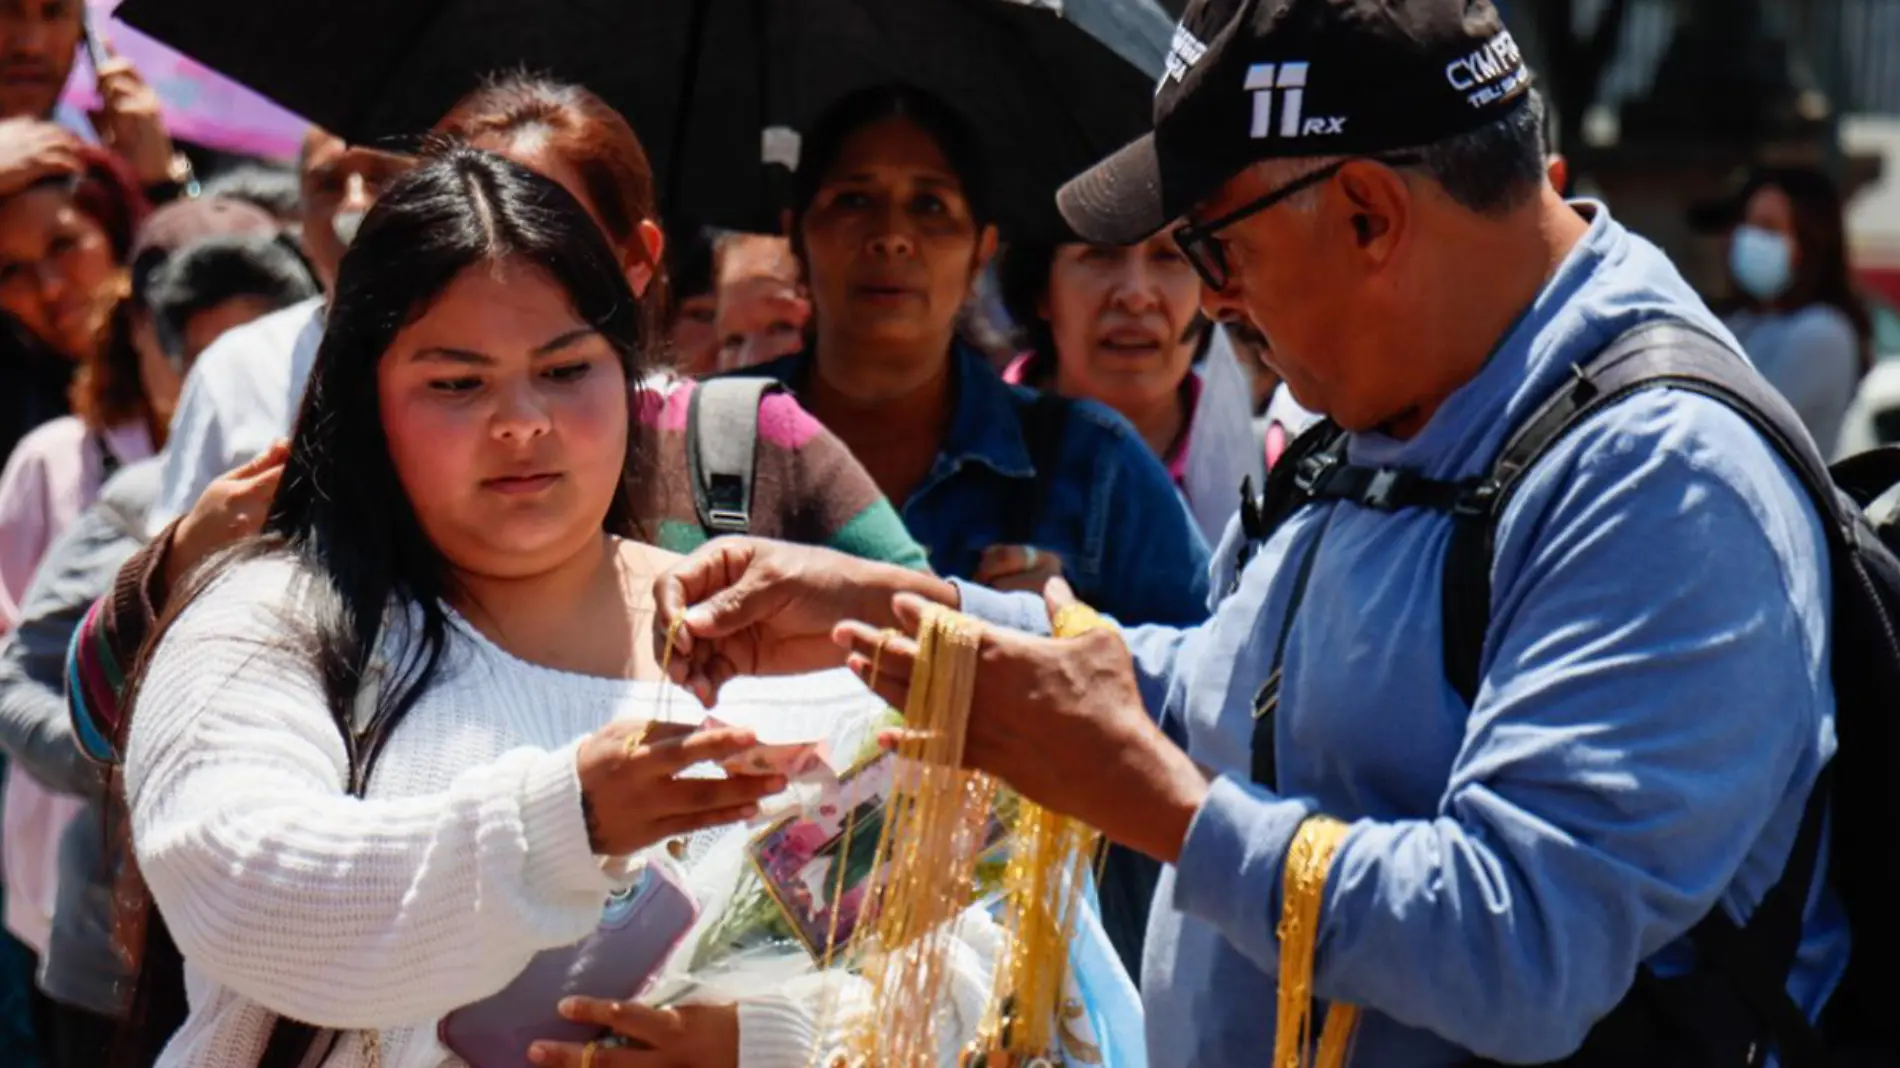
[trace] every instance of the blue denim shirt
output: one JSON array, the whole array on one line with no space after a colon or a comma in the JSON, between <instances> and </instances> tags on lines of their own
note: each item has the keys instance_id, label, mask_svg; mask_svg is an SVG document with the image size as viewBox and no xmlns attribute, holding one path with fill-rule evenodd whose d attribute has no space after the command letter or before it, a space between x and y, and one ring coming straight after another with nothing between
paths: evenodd
<instances>
[{"instance_id":1,"label":"blue denim shirt","mask_svg":"<svg viewBox=\"0 0 1900 1068\"><path fill-rule=\"evenodd\" d=\"M1058 470L1047 481L1049 499L1043 502L1030 544L1063 557L1064 573L1079 596L1101 610L1127 623L1189 623L1208 616L1208 548L1185 512L1165 468L1122 416L1093 401L1072 401L1056 451ZM943 576L970 578L985 549L1006 542L1007 516L1036 474L1022 428L1022 414L1035 400L1037 392L1005 383L975 350L958 343L951 354L955 411L933 467L899 511L912 536L927 549L933 569ZM799 390L809 373L809 356L798 353L744 372L769 375Z\"/></svg>"}]
</instances>

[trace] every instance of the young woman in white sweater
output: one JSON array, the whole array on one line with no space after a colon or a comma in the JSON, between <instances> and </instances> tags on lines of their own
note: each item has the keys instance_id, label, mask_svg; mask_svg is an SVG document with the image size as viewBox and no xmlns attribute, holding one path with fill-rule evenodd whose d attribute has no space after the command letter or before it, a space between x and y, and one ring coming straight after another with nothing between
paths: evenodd
<instances>
[{"instance_id":1,"label":"young woman in white sweater","mask_svg":"<svg viewBox=\"0 0 1900 1068\"><path fill-rule=\"evenodd\" d=\"M769 777L679 778L688 765L741 753L755 741L746 730L706 730L682 739L643 741L638 726L666 705L650 641L652 580L670 558L639 538L640 441L630 440L628 382L640 375L638 304L595 224L560 186L498 157L458 148L402 177L369 215L342 266L322 345L265 535L232 551L172 601L131 704L124 773L134 857L157 914L146 918L133 1023L162 1068L287 1068L307 1064L420 1068L459 1064L436 1040L440 1017L503 989L538 951L575 943L596 926L607 898L636 874L633 854L663 839L747 817L784 783ZM533 1064L805 1064L812 1039L808 1006L758 1003L625 1013L608 1021L655 1041L656 1050L536 1046ZM775 688L766 701L874 701L839 672ZM181 956L189 1003L165 984Z\"/></svg>"}]
</instances>

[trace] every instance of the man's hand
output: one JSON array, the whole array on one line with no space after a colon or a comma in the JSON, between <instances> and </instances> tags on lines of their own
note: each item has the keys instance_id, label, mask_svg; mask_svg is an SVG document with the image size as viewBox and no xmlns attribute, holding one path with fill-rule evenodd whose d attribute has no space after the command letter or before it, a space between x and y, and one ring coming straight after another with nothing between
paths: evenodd
<instances>
[{"instance_id":1,"label":"man's hand","mask_svg":"<svg viewBox=\"0 0 1900 1068\"><path fill-rule=\"evenodd\" d=\"M103 107L91 113L91 120L102 142L128 163L142 185L147 187L171 181L175 147L164 123L158 97L129 60L115 57L97 71L97 84Z\"/></svg>"},{"instance_id":2,"label":"man's hand","mask_svg":"<svg viewBox=\"0 0 1900 1068\"><path fill-rule=\"evenodd\" d=\"M1190 824L1207 793L1209 783L1190 758L1163 735L1143 705L1126 645L1112 630L1093 631L1067 640L1044 639L994 627L985 630L966 740L965 764L992 774L1043 806L1081 819L1116 841L1168 863L1176 861ZM926 606L923 600L903 594L892 607L903 633L897 635L857 620L839 625L834 638L850 652L849 665L869 682L873 661L879 668L875 689L898 709L905 706L916 650L914 638ZM1052 616L1076 600L1065 582L1053 580L1044 593Z\"/></svg>"},{"instance_id":3,"label":"man's hand","mask_svg":"<svg viewBox=\"0 0 1900 1068\"><path fill-rule=\"evenodd\" d=\"M0 197L11 196L49 177L77 174L80 170L79 141L72 133L54 124L26 118L14 118L0 121Z\"/></svg>"},{"instance_id":4,"label":"man's hand","mask_svg":"<svg viewBox=\"0 0 1900 1068\"><path fill-rule=\"evenodd\" d=\"M849 618L889 620L892 595L908 591L951 606L958 601L953 585L892 565L863 560L830 550L752 538L725 537L714 540L675 565L655 582L655 649L674 681L690 689L709 707L723 683L736 675L796 673L840 666L844 656L830 636L839 621ZM666 650L670 634L674 643L670 656Z\"/></svg>"}]
</instances>

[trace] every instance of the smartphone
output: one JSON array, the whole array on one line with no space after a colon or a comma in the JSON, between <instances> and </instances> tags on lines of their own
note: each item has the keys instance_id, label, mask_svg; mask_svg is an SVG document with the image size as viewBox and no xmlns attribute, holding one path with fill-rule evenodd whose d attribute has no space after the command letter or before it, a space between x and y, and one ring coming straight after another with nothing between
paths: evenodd
<instances>
[{"instance_id":1,"label":"smartphone","mask_svg":"<svg viewBox=\"0 0 1900 1068\"><path fill-rule=\"evenodd\" d=\"M457 1009L439 1021L438 1038L448 1050L474 1068L520 1068L528 1050L535 1041L585 1042L601 1037L598 1027L563 1019L557 1004L568 995L631 1001L639 996L696 922L699 906L670 865L649 862L635 885L608 901L598 928L578 944L539 953L505 989L487 999Z\"/></svg>"},{"instance_id":2,"label":"smartphone","mask_svg":"<svg viewBox=\"0 0 1900 1068\"><path fill-rule=\"evenodd\" d=\"M82 9L82 42L93 70L95 79L102 68L111 59L94 24L95 15L91 4L83 4Z\"/></svg>"}]
</instances>

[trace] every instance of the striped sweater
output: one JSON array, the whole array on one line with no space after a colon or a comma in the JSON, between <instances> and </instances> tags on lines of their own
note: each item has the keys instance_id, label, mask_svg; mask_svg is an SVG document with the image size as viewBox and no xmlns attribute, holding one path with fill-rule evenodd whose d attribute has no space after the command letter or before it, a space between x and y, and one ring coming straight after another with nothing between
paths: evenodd
<instances>
[{"instance_id":1,"label":"striped sweater","mask_svg":"<svg viewBox=\"0 0 1900 1068\"><path fill-rule=\"evenodd\" d=\"M752 533L759 536L828 547L853 555L919 569L928 567L925 552L909 535L897 513L850 451L787 393L769 393L760 402L752 507ZM120 723L119 697L130 668L164 605L164 560L172 538L169 525L119 570L112 592L94 605L74 637L68 661L68 691L77 739L89 755L111 760L112 743L100 726ZM650 458L641 512L652 542L673 552L688 553L709 539L697 519L687 466L686 413L696 384L682 379L653 379L636 394L636 413Z\"/></svg>"}]
</instances>

